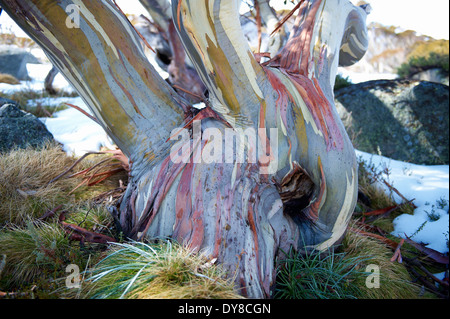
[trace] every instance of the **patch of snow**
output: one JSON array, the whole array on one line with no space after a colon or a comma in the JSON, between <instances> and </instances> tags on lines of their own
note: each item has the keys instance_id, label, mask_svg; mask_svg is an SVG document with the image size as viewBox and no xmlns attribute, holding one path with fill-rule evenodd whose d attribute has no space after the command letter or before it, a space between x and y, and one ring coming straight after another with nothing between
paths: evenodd
<instances>
[{"instance_id":1,"label":"patch of snow","mask_svg":"<svg viewBox=\"0 0 450 319\"><path fill-rule=\"evenodd\" d=\"M64 146L64 150L69 154L73 154L79 156L91 151L98 151L103 146L111 149L115 149L114 145L101 126L96 123L91 119L79 111L73 108L69 108L64 110L54 113L52 118L42 118L40 119L46 126L49 131L53 134L54 138ZM55 105L65 102L78 106L90 114L92 114L81 98L60 98L54 99Z\"/></svg>"},{"instance_id":2,"label":"patch of snow","mask_svg":"<svg viewBox=\"0 0 450 319\"><path fill-rule=\"evenodd\" d=\"M354 84L375 80L393 80L398 78L398 74L386 73L364 73L352 72L340 67L338 70L338 73L345 78L348 77L350 81Z\"/></svg>"},{"instance_id":3,"label":"patch of snow","mask_svg":"<svg viewBox=\"0 0 450 319\"><path fill-rule=\"evenodd\" d=\"M29 77L32 79L28 81L21 81L20 84L14 85L9 84L5 83L0 83L0 92L11 94L15 92L22 91L30 90L35 91L43 91L44 87L44 83L45 79L52 67L52 66L49 62L41 64L27 64L27 70ZM53 87L56 89L64 90L65 92L70 93L74 92L74 89L59 72L55 77L53 83Z\"/></svg>"},{"instance_id":4,"label":"patch of snow","mask_svg":"<svg viewBox=\"0 0 450 319\"><path fill-rule=\"evenodd\" d=\"M418 207L416 208L413 215L405 214L398 216L394 221L394 231L390 234L402 238L406 238L405 235L409 237L416 242L426 244L426 247L433 249L442 253L448 253L449 221L449 165L444 165L434 166L418 165L390 159L382 156L365 153L366 152L356 151L357 157L370 166L372 165L378 172L384 172L382 176L390 185L394 187L408 200L414 200L414 204ZM379 184L398 204L405 202L397 193L393 192L384 184Z\"/></svg>"}]
</instances>

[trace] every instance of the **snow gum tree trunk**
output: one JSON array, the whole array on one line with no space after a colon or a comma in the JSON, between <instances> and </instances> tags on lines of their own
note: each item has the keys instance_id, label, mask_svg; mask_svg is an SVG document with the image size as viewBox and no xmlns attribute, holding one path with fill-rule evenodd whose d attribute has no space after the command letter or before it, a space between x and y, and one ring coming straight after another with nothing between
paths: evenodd
<instances>
[{"instance_id":1,"label":"snow gum tree trunk","mask_svg":"<svg viewBox=\"0 0 450 319\"><path fill-rule=\"evenodd\" d=\"M345 0L311 0L302 2L286 44L267 62L260 64L250 49L239 24L239 0L172 0L171 13L174 25L186 52L209 93L207 107L199 111L193 109L160 77L145 58L139 39L131 25L110 0L71 0L53 1L0 0L0 4L13 18L45 51L53 63L75 87L108 133L131 161L130 182L118 210L122 229L127 237L138 240L170 237L197 251L202 250L226 267L243 295L252 298L270 297L275 280L275 262L288 248L326 250L338 242L343 236L355 205L357 194L357 165L354 150L335 109L332 90L338 65L349 65L359 60L367 50L366 11ZM150 8L164 17L168 14L163 1L146 1ZM261 2L263 12L267 12L267 2Z\"/></svg>"}]
</instances>

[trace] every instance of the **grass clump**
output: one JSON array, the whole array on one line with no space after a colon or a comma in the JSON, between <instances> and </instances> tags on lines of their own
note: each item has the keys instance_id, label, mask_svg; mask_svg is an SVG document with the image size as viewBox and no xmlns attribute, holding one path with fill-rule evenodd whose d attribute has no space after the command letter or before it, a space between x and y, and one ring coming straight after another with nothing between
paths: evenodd
<instances>
[{"instance_id":1,"label":"grass clump","mask_svg":"<svg viewBox=\"0 0 450 319\"><path fill-rule=\"evenodd\" d=\"M155 244L137 242L118 244L114 244L106 257L94 267L88 271L88 277L83 283L81 298L104 299L115 299L120 298L131 299L216 299L241 298L234 289L233 283L225 277L225 271L218 266L211 263L204 255L195 253L184 247L169 241L165 241Z\"/></svg>"},{"instance_id":2,"label":"grass clump","mask_svg":"<svg viewBox=\"0 0 450 319\"><path fill-rule=\"evenodd\" d=\"M439 69L442 76L447 77L449 76L449 44L448 40L434 40L428 41L418 42L407 58L407 62L403 64L398 68L397 73L401 78L409 78L420 72L432 69Z\"/></svg>"},{"instance_id":3,"label":"grass clump","mask_svg":"<svg viewBox=\"0 0 450 319\"><path fill-rule=\"evenodd\" d=\"M0 178L2 184L0 194L0 297L15 298L57 298L61 296L57 290L64 286L64 281L58 280L67 276L65 270L68 265L74 264L83 270L89 260L96 262L107 246L103 244L88 243L73 239L71 231L60 222L62 215L66 224L75 225L85 230L115 238L117 233L113 218L107 210L105 196L97 196L107 190L112 194L107 197L118 196L118 175L93 186L79 186L85 177L77 176L71 178L63 177L51 183L59 175L77 162L76 158L67 155L57 143L50 143L39 149L32 148L20 149L0 154ZM108 155L99 155L84 162L80 162L68 175L79 170L83 171L95 165L101 169L99 164L112 165L112 157Z\"/></svg>"},{"instance_id":4,"label":"grass clump","mask_svg":"<svg viewBox=\"0 0 450 319\"><path fill-rule=\"evenodd\" d=\"M61 169L71 164L75 160L67 156L61 148L54 143L49 143L41 149L37 149L31 148L14 150L7 153L0 154L0 178L2 185L0 192L0 225L7 223L17 224L21 224L30 217L36 218L41 216L48 210L50 210L61 204L67 205L74 199L67 195L76 185L76 180L65 180L49 184L50 181L57 176Z\"/></svg>"},{"instance_id":5,"label":"grass clump","mask_svg":"<svg viewBox=\"0 0 450 319\"><path fill-rule=\"evenodd\" d=\"M371 225L380 227L387 233L394 231L393 220L401 214L414 214L414 205L406 203L402 205L399 205L394 201L392 194L395 190L389 186L391 184L385 184L386 178L389 174L389 169L381 167L375 167L372 163L367 163L361 160L358 167L358 185L360 196L355 210L354 217L358 218L363 216L363 214L371 211L384 209L390 207L398 206L398 208L386 215L382 215L372 218L367 218ZM385 191L390 188L389 192Z\"/></svg>"},{"instance_id":6,"label":"grass clump","mask_svg":"<svg viewBox=\"0 0 450 319\"><path fill-rule=\"evenodd\" d=\"M287 258L280 263L278 270L275 298L286 299L411 299L420 297L421 290L419 286L413 283L406 267L402 264L390 261L393 254L392 250L381 242L371 238L360 235L352 231L348 231L341 246L332 251L324 252L315 251L302 254L292 251L287 254ZM372 265L379 269L378 286L368 285L372 278Z\"/></svg>"},{"instance_id":7,"label":"grass clump","mask_svg":"<svg viewBox=\"0 0 450 319\"><path fill-rule=\"evenodd\" d=\"M0 255L5 256L5 265L2 274L2 279L5 286L10 287L18 288L27 283L35 281L39 277L49 282L55 279L64 272L64 267L69 264L74 263L80 263L82 260L80 251L71 244L63 229L58 224L51 224L35 220L29 220L24 227L20 227L13 225L4 227L0 232Z\"/></svg>"},{"instance_id":8,"label":"grass clump","mask_svg":"<svg viewBox=\"0 0 450 319\"><path fill-rule=\"evenodd\" d=\"M79 225L78 226L89 230L93 232L101 233L107 235L111 237L115 237L116 233L114 226L114 220L112 216L108 211L103 205L97 205L91 202L82 202L74 206L73 206L70 213L66 214L65 222L71 224Z\"/></svg>"},{"instance_id":9,"label":"grass clump","mask_svg":"<svg viewBox=\"0 0 450 319\"><path fill-rule=\"evenodd\" d=\"M425 56L411 57L408 62L403 64L398 68L397 73L401 78L409 78L420 72L432 69L439 69L442 76L449 76L449 54L439 54L435 52L431 52L428 56L424 57Z\"/></svg>"},{"instance_id":10,"label":"grass clump","mask_svg":"<svg viewBox=\"0 0 450 319\"><path fill-rule=\"evenodd\" d=\"M75 211L79 209L80 203L85 204L89 200L119 186L119 180L125 180L127 173L117 174L94 186L86 187L87 183L80 185L86 178L82 175L71 178L61 178L51 183L51 181L76 162L76 158L67 155L57 143L48 143L44 147L37 149L30 147L26 149L18 149L5 153L0 154L0 179L3 185L0 189L0 226L9 223L21 225L23 220L30 218L39 218L47 212L61 205L63 210ZM108 155L96 155L83 161L74 169L83 171L99 163L114 164L114 159Z\"/></svg>"},{"instance_id":11,"label":"grass clump","mask_svg":"<svg viewBox=\"0 0 450 319\"><path fill-rule=\"evenodd\" d=\"M339 90L340 89L351 86L353 84L347 75L347 77L341 76L343 75L338 74L336 77L336 79L334 89L335 92Z\"/></svg>"},{"instance_id":12,"label":"grass clump","mask_svg":"<svg viewBox=\"0 0 450 319\"><path fill-rule=\"evenodd\" d=\"M360 270L360 265L366 258L358 256L354 257L349 257L342 253L338 253L331 251L325 253L316 251L308 252L302 254L292 251L287 254L287 258L281 262L277 277L277 286L275 294L275 298L286 299L355 299L361 294L359 286L352 283L365 273Z\"/></svg>"},{"instance_id":13,"label":"grass clump","mask_svg":"<svg viewBox=\"0 0 450 319\"><path fill-rule=\"evenodd\" d=\"M358 299L415 299L419 298L421 294L421 290L420 286L412 282L411 277L405 265L400 263L391 261L393 254L392 249L381 242L375 239L361 235L350 230L346 235L342 244L342 249L345 253L345 258L352 259L362 256L367 256L358 266L367 271L367 267L373 265L380 271L379 286L375 288L365 284L371 273L367 272L355 277L352 284L358 287ZM350 226L353 228L357 228L354 222Z\"/></svg>"}]
</instances>

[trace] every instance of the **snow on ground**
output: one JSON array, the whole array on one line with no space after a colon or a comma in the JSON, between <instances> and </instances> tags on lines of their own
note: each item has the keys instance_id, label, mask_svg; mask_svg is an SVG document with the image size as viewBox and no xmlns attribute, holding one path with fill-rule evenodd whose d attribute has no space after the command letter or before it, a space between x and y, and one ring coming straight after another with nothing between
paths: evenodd
<instances>
[{"instance_id":1,"label":"snow on ground","mask_svg":"<svg viewBox=\"0 0 450 319\"><path fill-rule=\"evenodd\" d=\"M394 160L382 156L365 153L366 152L356 151L357 158L361 161L365 161L368 166L373 166L377 172L388 171L380 176L385 179L389 184L395 188L408 200L414 200L414 204L418 207L414 210L414 215L405 214L401 215L394 220L394 231L392 235L402 238L406 238L405 235L417 242L426 244L427 247L438 251L442 253L448 253L449 225L449 165L433 166L417 165ZM384 184L378 185L383 188L397 203L405 202L397 193L393 192Z\"/></svg>"},{"instance_id":2,"label":"snow on ground","mask_svg":"<svg viewBox=\"0 0 450 319\"><path fill-rule=\"evenodd\" d=\"M103 146L111 149L115 149L113 144L103 129L91 119L76 109L69 107L69 108L55 113L52 118L41 118L40 120L45 124L47 128L53 135L56 140L64 145L64 149L68 154L72 154L79 156L91 151L98 151ZM84 102L79 96L75 98L57 98L52 100L55 106L65 103L69 103L75 105L92 114ZM41 101L32 100L31 105ZM48 98L45 103L49 103Z\"/></svg>"},{"instance_id":3,"label":"snow on ground","mask_svg":"<svg viewBox=\"0 0 450 319\"><path fill-rule=\"evenodd\" d=\"M398 74L386 73L361 73L349 71L347 69L340 67L338 70L338 74L339 74L345 78L347 78L348 77L350 81L354 84L375 80L393 80L398 78Z\"/></svg>"},{"instance_id":4,"label":"snow on ground","mask_svg":"<svg viewBox=\"0 0 450 319\"><path fill-rule=\"evenodd\" d=\"M44 88L44 82L45 78L51 69L52 65L48 63L43 63L41 64L27 64L27 68L28 74L31 79L30 81L21 81L21 83L17 85L12 85L5 83L0 83L0 92L6 93L10 93L16 91L30 90L37 91L42 91ZM53 84L56 89L62 89L69 93L74 92L73 87L67 82L63 76L59 73L55 78ZM32 54L38 54L43 50L31 50Z\"/></svg>"}]
</instances>

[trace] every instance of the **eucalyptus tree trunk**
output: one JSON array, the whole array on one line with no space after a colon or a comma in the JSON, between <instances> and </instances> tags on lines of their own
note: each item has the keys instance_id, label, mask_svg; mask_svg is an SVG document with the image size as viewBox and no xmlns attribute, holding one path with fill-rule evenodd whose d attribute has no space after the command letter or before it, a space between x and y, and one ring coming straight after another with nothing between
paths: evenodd
<instances>
[{"instance_id":1,"label":"eucalyptus tree trunk","mask_svg":"<svg viewBox=\"0 0 450 319\"><path fill-rule=\"evenodd\" d=\"M53 66L52 68L47 75L44 81L44 87L47 93L48 92L50 95L54 95L58 92L53 88L53 82L56 76L59 72L57 68Z\"/></svg>"},{"instance_id":2,"label":"eucalyptus tree trunk","mask_svg":"<svg viewBox=\"0 0 450 319\"><path fill-rule=\"evenodd\" d=\"M195 110L161 78L146 59L138 37L130 24L110 0L0 0L1 6L43 49L54 64L78 91L106 131L130 160L131 168L129 185L119 207L119 219L125 236L137 240L170 237L197 251L201 250L226 267L243 295L252 298L270 297L275 280L275 262L288 248L326 250L334 245L343 237L356 202L357 192L357 165L354 150L335 109L332 90L338 65L348 65L360 59L367 48L365 11L347 1L308 0L301 4L287 43L270 61L260 64L248 46L239 23L239 0L172 0L173 24L189 57L209 93L207 107L200 111Z\"/></svg>"}]
</instances>

